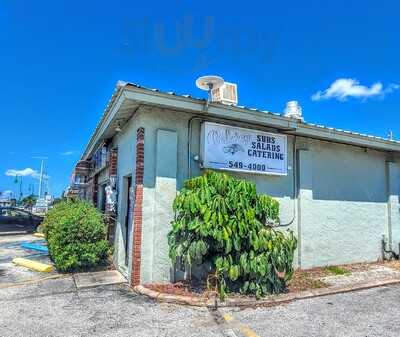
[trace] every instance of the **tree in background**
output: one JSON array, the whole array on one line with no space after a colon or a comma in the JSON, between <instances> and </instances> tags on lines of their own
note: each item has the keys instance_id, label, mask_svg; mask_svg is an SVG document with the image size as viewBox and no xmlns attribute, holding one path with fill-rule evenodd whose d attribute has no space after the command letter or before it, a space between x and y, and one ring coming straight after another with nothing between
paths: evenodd
<instances>
[{"instance_id":1,"label":"tree in background","mask_svg":"<svg viewBox=\"0 0 400 337\"><path fill-rule=\"evenodd\" d=\"M32 194L23 198L21 202L24 207L32 208L32 206L36 204L37 198L35 195Z\"/></svg>"}]
</instances>

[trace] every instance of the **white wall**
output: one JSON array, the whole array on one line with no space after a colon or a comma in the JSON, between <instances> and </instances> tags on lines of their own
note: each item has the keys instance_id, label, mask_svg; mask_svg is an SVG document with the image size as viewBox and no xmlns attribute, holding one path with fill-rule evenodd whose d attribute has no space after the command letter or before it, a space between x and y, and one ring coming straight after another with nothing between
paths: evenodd
<instances>
[{"instance_id":1,"label":"white wall","mask_svg":"<svg viewBox=\"0 0 400 337\"><path fill-rule=\"evenodd\" d=\"M391 180L388 174L388 154L347 145L331 143L297 137L298 176L299 198L294 195L294 174L295 164L292 159L292 150L294 137L288 135L288 164L290 168L286 177L249 174L235 174L236 176L252 180L256 183L258 192L268 194L278 199L281 207L281 219L284 224L293 220L290 227L299 239L299 248L296 254L296 265L305 268L334 264L348 263L378 260L381 256L381 243L382 235L391 233L394 247L400 240L400 226L398 198L400 176L398 163L391 164ZM169 155L177 159L176 184L178 191L183 185L184 180L188 178L188 120L192 115L153 108L139 113L120 134L116 141L119 150L118 157L118 189L122 191L122 176L134 173L136 132L139 126L145 127L145 167L144 186L142 252L141 270L142 282L157 282L169 280L168 267L170 263L165 242L172 218L170 205L167 201L159 202L157 180L160 176L160 130L171 132L177 140L176 147L166 143L164 147L168 153L164 164L168 166L174 165L174 161L167 160ZM200 121L194 121L190 156L199 154L200 128ZM192 175L197 175L201 173L198 163L191 159ZM125 213L120 201L118 207L120 223ZM388 193L390 189L390 197L391 221L389 221ZM166 137L164 142L172 142L174 137ZM172 200L174 195L168 192L168 198ZM389 232L389 222L393 227ZM243 123L237 126L247 127Z\"/></svg>"}]
</instances>

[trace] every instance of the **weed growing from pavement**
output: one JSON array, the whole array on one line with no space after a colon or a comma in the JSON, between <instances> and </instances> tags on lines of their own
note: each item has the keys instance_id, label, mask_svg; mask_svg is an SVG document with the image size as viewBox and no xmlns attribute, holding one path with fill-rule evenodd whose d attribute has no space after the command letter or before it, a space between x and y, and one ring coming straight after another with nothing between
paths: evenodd
<instances>
[{"instance_id":1,"label":"weed growing from pavement","mask_svg":"<svg viewBox=\"0 0 400 337\"><path fill-rule=\"evenodd\" d=\"M351 273L343 268L336 266L327 266L329 267L325 267L325 270L330 273L332 274L339 275L350 275Z\"/></svg>"}]
</instances>

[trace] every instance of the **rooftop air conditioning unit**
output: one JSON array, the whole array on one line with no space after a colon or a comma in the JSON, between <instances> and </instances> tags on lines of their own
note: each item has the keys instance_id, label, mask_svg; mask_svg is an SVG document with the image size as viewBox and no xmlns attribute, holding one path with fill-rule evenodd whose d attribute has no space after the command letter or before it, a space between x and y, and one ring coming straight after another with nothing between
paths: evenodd
<instances>
[{"instance_id":1,"label":"rooftop air conditioning unit","mask_svg":"<svg viewBox=\"0 0 400 337\"><path fill-rule=\"evenodd\" d=\"M286 117L296 119L300 121L304 121L302 114L302 109L298 102L296 101L289 101L286 103L286 107L284 113L284 117Z\"/></svg>"},{"instance_id":2,"label":"rooftop air conditioning unit","mask_svg":"<svg viewBox=\"0 0 400 337\"><path fill-rule=\"evenodd\" d=\"M224 82L224 84L218 88L214 89L211 90L212 102L218 102L229 105L237 105L238 101L237 88L237 84L233 83Z\"/></svg>"}]
</instances>

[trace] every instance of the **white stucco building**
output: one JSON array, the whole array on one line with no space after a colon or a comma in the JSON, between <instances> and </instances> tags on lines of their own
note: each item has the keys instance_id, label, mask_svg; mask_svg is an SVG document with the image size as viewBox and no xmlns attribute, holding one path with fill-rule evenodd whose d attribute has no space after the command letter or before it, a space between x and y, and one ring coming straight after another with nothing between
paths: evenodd
<instances>
[{"instance_id":1,"label":"white stucco building","mask_svg":"<svg viewBox=\"0 0 400 337\"><path fill-rule=\"evenodd\" d=\"M115 240L115 264L131 280L132 284L169 281L175 277L168 256L167 235L173 215L171 207L174 197L187 178L201 174L204 166L227 168L236 176L255 181L258 191L276 197L281 206L281 223L292 229L298 239L295 263L297 267L306 268L326 265L378 260L383 257L382 239L386 242L384 249L398 254L400 239L399 192L400 166L400 142L307 123L300 119L255 109L206 101L188 96L162 92L128 83L119 83L81 157L80 167L91 167L79 181L86 197L94 201L98 207L116 215ZM209 127L236 137L219 138L207 146L207 131ZM117 195L116 210L107 210L107 186L111 186ZM271 145L280 143L279 150ZM224 148L217 147L224 141Z\"/></svg>"}]
</instances>

